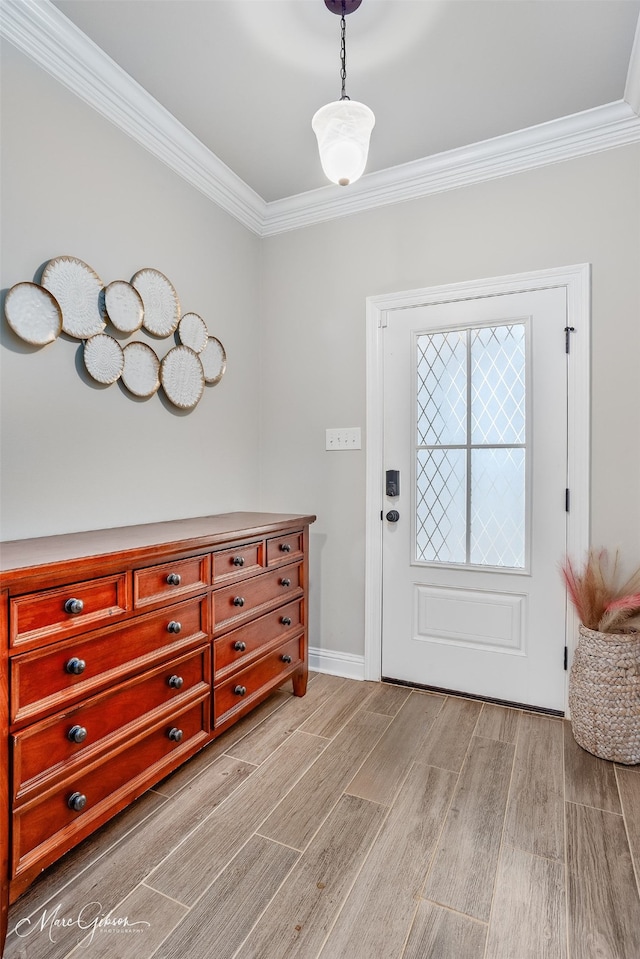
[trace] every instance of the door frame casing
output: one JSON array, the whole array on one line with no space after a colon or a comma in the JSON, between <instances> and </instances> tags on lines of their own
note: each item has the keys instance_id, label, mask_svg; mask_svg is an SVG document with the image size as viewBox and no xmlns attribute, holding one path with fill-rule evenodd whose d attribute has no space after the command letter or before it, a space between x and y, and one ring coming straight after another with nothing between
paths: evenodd
<instances>
[{"instance_id":1,"label":"door frame casing","mask_svg":"<svg viewBox=\"0 0 640 959\"><path fill-rule=\"evenodd\" d=\"M575 558L583 557L589 544L590 492L590 404L591 264L578 264L572 266L529 272L368 297L366 301L366 483L365 576L365 628L364 679L375 681L381 680L383 576L383 524L381 520L383 504L384 444L384 330L394 311L421 306L562 287L566 290L567 326L571 328L568 367L567 427L568 431L567 467L570 507L567 517L567 554ZM566 635L570 666L577 639L579 621L571 604L567 602ZM565 711L568 715L567 686L565 682Z\"/></svg>"}]
</instances>

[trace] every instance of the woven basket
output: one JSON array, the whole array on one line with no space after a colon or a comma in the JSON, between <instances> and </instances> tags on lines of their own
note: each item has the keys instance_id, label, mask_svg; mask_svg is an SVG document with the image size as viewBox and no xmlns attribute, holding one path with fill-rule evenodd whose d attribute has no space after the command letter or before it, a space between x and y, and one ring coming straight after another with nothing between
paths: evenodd
<instances>
[{"instance_id":1,"label":"woven basket","mask_svg":"<svg viewBox=\"0 0 640 959\"><path fill-rule=\"evenodd\" d=\"M573 662L569 685L569 702L573 734L577 743L592 754L604 759L630 765L640 763L640 634L607 634L579 626L580 638Z\"/></svg>"}]
</instances>

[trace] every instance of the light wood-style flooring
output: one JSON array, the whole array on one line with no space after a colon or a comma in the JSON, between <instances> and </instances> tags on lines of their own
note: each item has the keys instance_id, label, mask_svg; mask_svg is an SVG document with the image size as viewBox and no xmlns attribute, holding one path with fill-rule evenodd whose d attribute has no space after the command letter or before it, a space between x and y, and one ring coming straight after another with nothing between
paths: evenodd
<instances>
[{"instance_id":1,"label":"light wood-style flooring","mask_svg":"<svg viewBox=\"0 0 640 959\"><path fill-rule=\"evenodd\" d=\"M5 959L402 959L638 959L640 955L640 767L626 768L596 759L575 745L568 722L527 712L383 684L363 683L317 674L303 699L283 689L41 876L11 910Z\"/></svg>"}]
</instances>

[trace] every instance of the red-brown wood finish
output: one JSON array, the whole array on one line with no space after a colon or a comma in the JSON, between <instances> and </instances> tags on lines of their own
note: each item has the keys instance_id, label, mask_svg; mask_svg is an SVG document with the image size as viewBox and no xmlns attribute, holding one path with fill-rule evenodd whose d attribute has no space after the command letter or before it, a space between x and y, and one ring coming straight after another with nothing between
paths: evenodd
<instances>
[{"instance_id":1,"label":"red-brown wood finish","mask_svg":"<svg viewBox=\"0 0 640 959\"><path fill-rule=\"evenodd\" d=\"M241 547L217 551L213 556L213 582L217 585L230 580L235 582L244 577L255 575L265 566L263 540Z\"/></svg>"},{"instance_id":2,"label":"red-brown wood finish","mask_svg":"<svg viewBox=\"0 0 640 959\"><path fill-rule=\"evenodd\" d=\"M29 793L42 788L43 784L64 776L131 737L154 716L170 715L178 705L210 693L210 646L206 645L191 653L174 659L118 685L117 689L89 698L78 705L20 730L13 738L13 802L23 801Z\"/></svg>"},{"instance_id":3,"label":"red-brown wood finish","mask_svg":"<svg viewBox=\"0 0 640 959\"><path fill-rule=\"evenodd\" d=\"M238 629L225 634L214 641L214 665L216 682L228 672L243 667L264 652L269 645L278 645L298 631L303 624L303 609L302 602L298 601L279 608Z\"/></svg>"},{"instance_id":4,"label":"red-brown wood finish","mask_svg":"<svg viewBox=\"0 0 640 959\"><path fill-rule=\"evenodd\" d=\"M224 631L235 627L270 609L302 596L303 569L301 564L292 564L284 570L268 571L239 583L217 589L213 594L213 606L214 630L217 635Z\"/></svg>"},{"instance_id":5,"label":"red-brown wood finish","mask_svg":"<svg viewBox=\"0 0 640 959\"><path fill-rule=\"evenodd\" d=\"M171 657L186 648L200 644L208 638L208 605L206 596L140 617L121 626L75 638L11 658L11 718L15 725L44 716L101 689L115 688L125 675ZM82 664L80 673L72 672L74 660Z\"/></svg>"},{"instance_id":6,"label":"red-brown wood finish","mask_svg":"<svg viewBox=\"0 0 640 959\"><path fill-rule=\"evenodd\" d=\"M8 591L0 589L0 626L7 640L0 645L0 816L0 955L2 954L6 937L9 899L9 828L11 804L10 799L9 756L9 697L8 672Z\"/></svg>"},{"instance_id":7,"label":"red-brown wood finish","mask_svg":"<svg viewBox=\"0 0 640 959\"><path fill-rule=\"evenodd\" d=\"M239 711L245 712L248 705L263 697L265 690L273 689L273 680L293 673L302 664L302 637L298 637L280 645L263 656L253 665L234 673L214 687L214 720L216 724L224 723L229 717Z\"/></svg>"},{"instance_id":8,"label":"red-brown wood finish","mask_svg":"<svg viewBox=\"0 0 640 959\"><path fill-rule=\"evenodd\" d=\"M208 697L181 710L176 709L171 716L156 721L154 725L93 764L84 765L62 783L45 788L24 803L14 808L12 853L14 875L18 876L36 862L39 870L92 831L96 821L104 822L112 804L120 797L136 795L136 783L147 783L150 770L156 770L153 780L157 780L175 766L174 754L179 754L182 761L207 741L209 701ZM79 812L69 807L69 801L76 793L85 798L85 803ZM174 729L181 733L180 739L169 737Z\"/></svg>"},{"instance_id":9,"label":"red-brown wood finish","mask_svg":"<svg viewBox=\"0 0 640 959\"><path fill-rule=\"evenodd\" d=\"M276 537L267 541L267 565L272 566L290 562L294 559L299 559L303 556L304 548L304 533L301 531L296 533L290 533L283 536Z\"/></svg>"},{"instance_id":10,"label":"red-brown wood finish","mask_svg":"<svg viewBox=\"0 0 640 959\"><path fill-rule=\"evenodd\" d=\"M0 950L6 933L7 908L45 868L235 722L281 684L291 678L295 695L305 695L308 671L307 599L309 526L316 517L296 514L231 513L213 516L4 543L0 552L1 624L5 640L0 648L0 884Z\"/></svg>"},{"instance_id":11,"label":"red-brown wood finish","mask_svg":"<svg viewBox=\"0 0 640 959\"><path fill-rule=\"evenodd\" d=\"M69 636L85 632L118 619L130 609L129 579L124 573L113 576L86 582L68 584L63 587L14 597L10 600L10 620L11 626L10 645L23 649L31 647L38 648L45 643L52 643ZM81 604L81 611L76 613L64 607L72 603Z\"/></svg>"},{"instance_id":12,"label":"red-brown wood finish","mask_svg":"<svg viewBox=\"0 0 640 959\"><path fill-rule=\"evenodd\" d=\"M210 581L210 556L206 553L204 556L162 564L134 571L133 582L134 608L141 609L154 605L171 603L190 595L198 594L206 588Z\"/></svg>"}]
</instances>

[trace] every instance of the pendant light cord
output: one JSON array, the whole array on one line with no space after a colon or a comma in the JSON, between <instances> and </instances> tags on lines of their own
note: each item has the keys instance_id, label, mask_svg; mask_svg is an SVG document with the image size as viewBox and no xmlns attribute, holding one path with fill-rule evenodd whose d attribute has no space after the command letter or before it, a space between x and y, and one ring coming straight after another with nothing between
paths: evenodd
<instances>
[{"instance_id":1,"label":"pendant light cord","mask_svg":"<svg viewBox=\"0 0 640 959\"><path fill-rule=\"evenodd\" d=\"M343 11L341 19L341 85L341 100L346 100L350 99L347 95L345 90L346 86L346 31L345 8L345 4L343 1Z\"/></svg>"}]
</instances>

